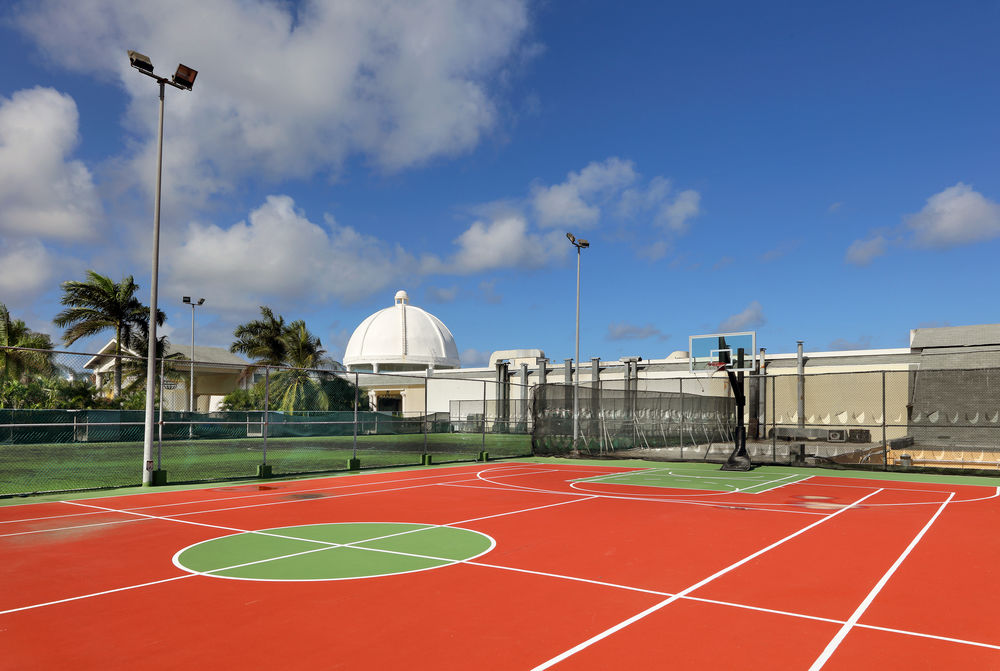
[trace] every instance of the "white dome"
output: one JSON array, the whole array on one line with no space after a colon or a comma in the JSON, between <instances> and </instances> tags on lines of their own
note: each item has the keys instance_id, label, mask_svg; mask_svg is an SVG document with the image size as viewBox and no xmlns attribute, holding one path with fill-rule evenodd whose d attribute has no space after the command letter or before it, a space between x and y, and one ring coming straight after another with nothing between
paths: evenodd
<instances>
[{"instance_id":1,"label":"white dome","mask_svg":"<svg viewBox=\"0 0 1000 671\"><path fill-rule=\"evenodd\" d=\"M417 307L410 305L406 291L398 291L395 296L395 304L369 316L356 328L347 345L343 361L349 370L425 370L429 368L458 368L460 364L458 352L452 333L437 317Z\"/></svg>"}]
</instances>

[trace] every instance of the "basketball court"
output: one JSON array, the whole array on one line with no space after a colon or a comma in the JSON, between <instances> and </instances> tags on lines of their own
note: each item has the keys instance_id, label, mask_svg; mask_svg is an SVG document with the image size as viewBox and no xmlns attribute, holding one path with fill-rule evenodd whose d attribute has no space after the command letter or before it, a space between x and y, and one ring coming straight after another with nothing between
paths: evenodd
<instances>
[{"instance_id":1,"label":"basketball court","mask_svg":"<svg viewBox=\"0 0 1000 671\"><path fill-rule=\"evenodd\" d=\"M1000 667L1000 626L992 613L1000 596L1000 539L990 532L998 513L1000 489L993 480L900 475L841 477L834 473L775 467L725 473L708 464L631 464L533 459L515 462L423 468L325 478L254 483L33 502L0 507L0 569L6 589L0 597L4 668L134 669L221 668L633 669L644 668L846 669Z\"/></svg>"}]
</instances>

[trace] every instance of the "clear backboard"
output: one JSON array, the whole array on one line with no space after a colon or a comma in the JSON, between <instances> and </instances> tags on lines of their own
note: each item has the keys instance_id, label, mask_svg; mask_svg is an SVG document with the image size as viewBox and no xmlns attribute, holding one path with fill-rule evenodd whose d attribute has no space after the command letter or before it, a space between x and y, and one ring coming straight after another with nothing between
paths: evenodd
<instances>
[{"instance_id":1,"label":"clear backboard","mask_svg":"<svg viewBox=\"0 0 1000 671\"><path fill-rule=\"evenodd\" d=\"M719 363L727 364L726 368L735 372L750 372L755 370L757 358L756 331L699 335L689 336L689 366L691 372L715 371L720 369Z\"/></svg>"}]
</instances>

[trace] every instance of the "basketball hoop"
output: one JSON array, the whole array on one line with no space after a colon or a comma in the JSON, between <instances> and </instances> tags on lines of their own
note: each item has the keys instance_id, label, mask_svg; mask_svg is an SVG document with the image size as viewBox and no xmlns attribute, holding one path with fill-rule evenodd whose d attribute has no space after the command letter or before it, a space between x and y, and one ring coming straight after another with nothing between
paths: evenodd
<instances>
[{"instance_id":1,"label":"basketball hoop","mask_svg":"<svg viewBox=\"0 0 1000 671\"><path fill-rule=\"evenodd\" d=\"M708 366L716 369L712 372L713 376L715 373L723 371L729 365L725 362L721 361L713 361L707 363L707 367Z\"/></svg>"}]
</instances>

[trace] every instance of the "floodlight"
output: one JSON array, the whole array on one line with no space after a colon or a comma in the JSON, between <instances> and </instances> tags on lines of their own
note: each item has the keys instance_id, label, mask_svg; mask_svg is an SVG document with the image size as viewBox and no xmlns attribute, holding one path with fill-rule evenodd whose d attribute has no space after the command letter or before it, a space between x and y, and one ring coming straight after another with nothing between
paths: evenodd
<instances>
[{"instance_id":1,"label":"floodlight","mask_svg":"<svg viewBox=\"0 0 1000 671\"><path fill-rule=\"evenodd\" d=\"M182 298L182 302L186 304L190 304L191 302L191 297L189 296L185 296Z\"/></svg>"},{"instance_id":2,"label":"floodlight","mask_svg":"<svg viewBox=\"0 0 1000 671\"><path fill-rule=\"evenodd\" d=\"M571 233L567 232L566 235L570 242L575 244L575 240L576 240L575 236Z\"/></svg>"},{"instance_id":3,"label":"floodlight","mask_svg":"<svg viewBox=\"0 0 1000 671\"><path fill-rule=\"evenodd\" d=\"M175 73L172 79L172 83L176 86L184 89L191 90L198 72L197 71L182 64L179 64Z\"/></svg>"},{"instance_id":4,"label":"floodlight","mask_svg":"<svg viewBox=\"0 0 1000 671\"><path fill-rule=\"evenodd\" d=\"M148 56L133 50L128 50L128 54L131 66L147 74L153 74L153 66Z\"/></svg>"},{"instance_id":5,"label":"floodlight","mask_svg":"<svg viewBox=\"0 0 1000 671\"><path fill-rule=\"evenodd\" d=\"M200 306L204 304L205 300L205 298L200 298L197 303L198 306Z\"/></svg>"},{"instance_id":6,"label":"floodlight","mask_svg":"<svg viewBox=\"0 0 1000 671\"><path fill-rule=\"evenodd\" d=\"M589 247L589 243L587 240L583 239L578 239L574 244L582 248L587 248Z\"/></svg>"}]
</instances>

